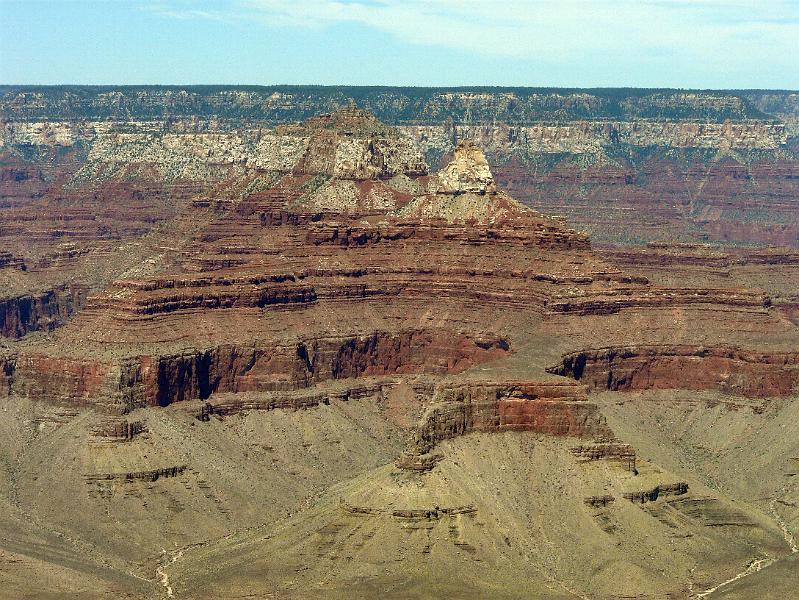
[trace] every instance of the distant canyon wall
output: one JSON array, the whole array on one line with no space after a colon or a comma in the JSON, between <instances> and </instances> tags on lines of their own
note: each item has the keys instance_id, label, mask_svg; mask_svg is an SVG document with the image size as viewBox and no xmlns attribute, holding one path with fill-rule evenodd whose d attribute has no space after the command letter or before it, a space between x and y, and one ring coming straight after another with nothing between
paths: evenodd
<instances>
[{"instance_id":1,"label":"distant canyon wall","mask_svg":"<svg viewBox=\"0 0 799 600\"><path fill-rule=\"evenodd\" d=\"M626 88L585 89L513 87L475 87L435 88L410 87L306 86L0 86L0 114L6 118L20 120L140 120L194 117L225 119L238 121L255 120L274 124L300 121L320 113L330 112L350 103L355 103L375 114L381 121L391 124L438 124L450 119L459 123L505 122L515 124L577 120L693 120L710 122L737 121L751 119L782 119L797 115L797 92L792 91L636 89Z\"/></svg>"},{"instance_id":2,"label":"distant canyon wall","mask_svg":"<svg viewBox=\"0 0 799 600\"><path fill-rule=\"evenodd\" d=\"M799 246L799 96L796 92L637 90L552 90L528 88L481 88L221 87L0 87L0 162L14 178L30 167L39 189L61 155L79 163L74 181L145 180L211 183L265 171L283 173L304 149L302 139L276 135L275 127L354 102L374 112L380 119L395 126L437 168L460 139L473 139L486 151L499 184L516 197L542 212L566 217L571 225L590 233L597 243L623 245L662 241ZM348 164L329 174L347 178Z\"/></svg>"}]
</instances>

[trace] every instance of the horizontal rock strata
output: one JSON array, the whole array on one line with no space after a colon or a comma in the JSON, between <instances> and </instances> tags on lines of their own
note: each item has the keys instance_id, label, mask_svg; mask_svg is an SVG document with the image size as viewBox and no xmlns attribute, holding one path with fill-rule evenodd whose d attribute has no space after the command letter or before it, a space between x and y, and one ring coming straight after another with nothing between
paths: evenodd
<instances>
[{"instance_id":1,"label":"horizontal rock strata","mask_svg":"<svg viewBox=\"0 0 799 600\"><path fill-rule=\"evenodd\" d=\"M629 346L586 350L566 355L560 364L549 368L549 372L571 377L580 381L592 389L623 390L666 389L715 389L728 393L750 397L788 396L799 387L799 355L795 352L759 352L727 347L680 346L659 345L655 346Z\"/></svg>"},{"instance_id":2,"label":"horizontal rock strata","mask_svg":"<svg viewBox=\"0 0 799 600\"><path fill-rule=\"evenodd\" d=\"M43 292L7 298L0 298L0 336L11 338L19 338L33 331L51 331L65 322L82 306L86 298L88 291L84 286L63 286Z\"/></svg>"},{"instance_id":3,"label":"horizontal rock strata","mask_svg":"<svg viewBox=\"0 0 799 600\"><path fill-rule=\"evenodd\" d=\"M7 390L24 397L46 399L51 402L86 404L94 401L117 404L128 409L143 406L163 406L184 400L205 399L216 393L284 391L302 389L319 382L368 376L419 373L447 374L460 372L481 362L498 358L510 350L503 339L479 339L449 331L430 330L393 333L380 332L367 336L319 339L268 347L227 345L178 355L139 356L117 361L97 361L32 354L23 354L5 359L3 372Z\"/></svg>"},{"instance_id":4,"label":"horizontal rock strata","mask_svg":"<svg viewBox=\"0 0 799 600\"><path fill-rule=\"evenodd\" d=\"M648 502L656 501L659 497L670 496L679 496L687 493L689 488L688 484L683 482L669 484L661 484L651 489L624 493L622 497L634 503L644 504Z\"/></svg>"},{"instance_id":5,"label":"horizontal rock strata","mask_svg":"<svg viewBox=\"0 0 799 600\"><path fill-rule=\"evenodd\" d=\"M610 437L611 433L596 405L588 401L583 387L565 383L525 382L475 382L440 386L430 392L431 400L415 429L413 441L409 449L411 455L421 456L427 454L441 441L472 432L529 431L554 435L581 437ZM403 462L412 463L407 456Z\"/></svg>"}]
</instances>

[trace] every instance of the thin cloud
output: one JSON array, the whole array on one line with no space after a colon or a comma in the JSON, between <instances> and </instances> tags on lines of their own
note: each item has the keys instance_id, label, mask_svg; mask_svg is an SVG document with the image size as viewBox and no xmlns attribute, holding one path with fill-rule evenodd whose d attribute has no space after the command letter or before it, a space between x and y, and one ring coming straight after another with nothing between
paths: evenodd
<instances>
[{"instance_id":1,"label":"thin cloud","mask_svg":"<svg viewBox=\"0 0 799 600\"><path fill-rule=\"evenodd\" d=\"M183 8L179 5L159 4L149 4L142 6L142 10L163 17L174 19L182 20L201 19L228 22L235 19L238 14L234 11L204 10L187 8Z\"/></svg>"},{"instance_id":2,"label":"thin cloud","mask_svg":"<svg viewBox=\"0 0 799 600\"><path fill-rule=\"evenodd\" d=\"M770 2L738 0L508 0L493 2L466 0L248 0L230 4L227 9L200 10L184 3L163 3L148 8L163 17L247 21L267 27L321 29L341 24L354 24L385 33L409 44L440 47L491 57L569 62L577 60L589 53L600 53L610 60L632 60L667 56L672 61L704 61L722 66L730 60L731 50L745 63L756 65L758 60L788 65L796 52L796 41L799 37L799 7L796 2L776 0Z\"/></svg>"}]
</instances>

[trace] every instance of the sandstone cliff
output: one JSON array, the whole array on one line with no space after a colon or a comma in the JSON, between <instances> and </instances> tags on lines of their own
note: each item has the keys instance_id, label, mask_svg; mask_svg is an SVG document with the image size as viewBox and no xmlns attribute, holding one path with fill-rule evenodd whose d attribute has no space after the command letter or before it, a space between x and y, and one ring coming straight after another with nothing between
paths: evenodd
<instances>
[{"instance_id":1,"label":"sandstone cliff","mask_svg":"<svg viewBox=\"0 0 799 600\"><path fill-rule=\"evenodd\" d=\"M54 177L53 168L70 152L80 169L70 185L79 187L91 181L162 181L196 190L246 180L249 191L268 188L287 168L318 177L387 179L404 172L423 173L426 169L419 153L434 166L463 139L475 140L495 167L497 182L517 198L549 214L563 215L604 243L640 243L660 239L799 246L799 228L794 203L797 175L795 94L779 92L695 92L664 90L600 90L337 88L22 88L0 87L1 148L10 158L0 163L9 178L23 177L38 190ZM290 123L354 102L396 127L409 142L387 144L392 128L352 115L340 117L352 122L334 134L335 120L311 120L301 129ZM346 183L319 193L319 206L338 206L353 188ZM369 202L379 207L383 197L377 192ZM305 156L310 146L328 149Z\"/></svg>"}]
</instances>

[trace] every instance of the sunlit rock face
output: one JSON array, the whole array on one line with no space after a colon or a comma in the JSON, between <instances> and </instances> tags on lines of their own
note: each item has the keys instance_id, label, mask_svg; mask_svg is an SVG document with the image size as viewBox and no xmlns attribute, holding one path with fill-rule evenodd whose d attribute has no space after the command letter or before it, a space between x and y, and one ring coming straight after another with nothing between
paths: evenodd
<instances>
[{"instance_id":1,"label":"sunlit rock face","mask_svg":"<svg viewBox=\"0 0 799 600\"><path fill-rule=\"evenodd\" d=\"M694 198L746 205L729 190L768 188L774 200L793 197L792 162L777 169L766 120L732 145L719 138L721 128L736 140L746 123L684 121L679 111L713 120L758 117L742 99L673 94L635 102L628 92L614 92L629 109L610 111L589 94L545 94L519 102L522 92L442 93L432 102L383 89L375 103L395 115L392 126L349 104L342 89L323 107L286 94L194 92L195 105L173 90L141 92L152 111L146 114L134 100L85 92L80 114L48 103L58 91L0 101L0 110L30 119L3 122L0 160L0 454L14 459L0 462L0 585L7 597L186 598L530 598L690 598L767 559L785 565L799 520L794 458L799 455L799 299L799 253L786 249L735 249L672 243L597 249L587 234L516 200L518 188L587 222L639 236L634 217L669 238L686 176L704 182ZM763 150L763 177L717 158ZM658 194L638 198L635 167ZM97 112L112 105L125 107L124 119ZM688 172L672 168L681 160L698 161ZM637 209L618 211L622 199Z\"/></svg>"},{"instance_id":2,"label":"sunlit rock face","mask_svg":"<svg viewBox=\"0 0 799 600\"><path fill-rule=\"evenodd\" d=\"M473 141L465 140L456 147L453 160L438 173L438 192L455 194L468 192L483 194L496 191L496 185L487 160L482 150Z\"/></svg>"}]
</instances>

